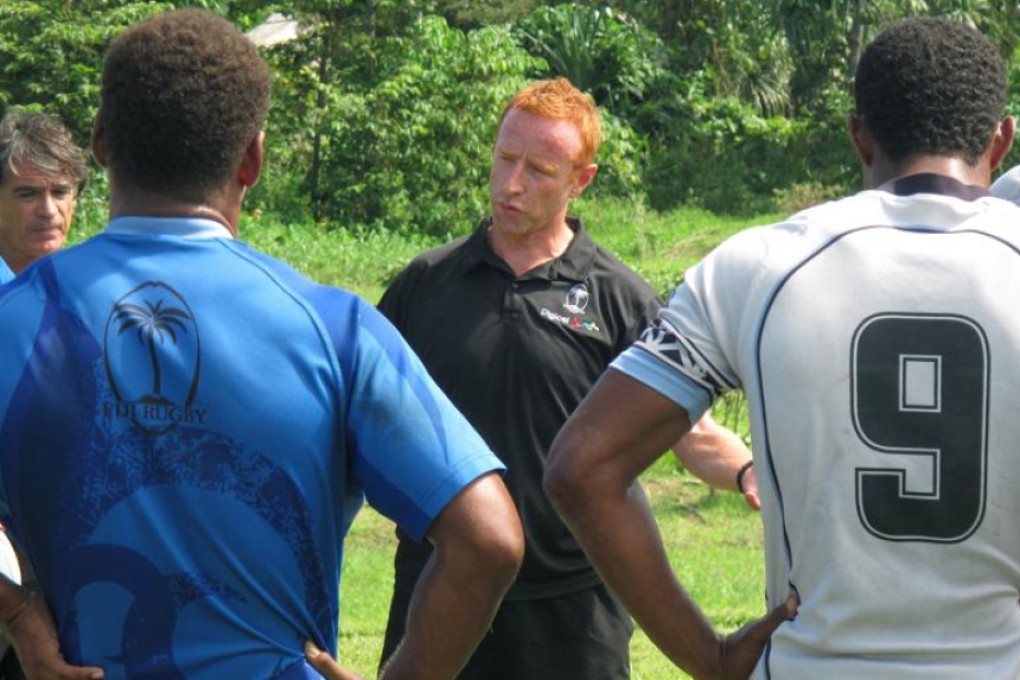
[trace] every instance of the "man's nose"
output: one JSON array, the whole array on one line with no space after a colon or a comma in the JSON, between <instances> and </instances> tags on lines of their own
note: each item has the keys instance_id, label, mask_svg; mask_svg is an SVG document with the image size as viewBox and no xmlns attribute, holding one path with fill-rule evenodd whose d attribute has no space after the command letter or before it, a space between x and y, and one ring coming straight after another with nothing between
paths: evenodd
<instances>
[{"instance_id":1,"label":"man's nose","mask_svg":"<svg viewBox=\"0 0 1020 680\"><path fill-rule=\"evenodd\" d=\"M47 217L52 216L58 212L57 207L57 201L53 194L48 191L43 191L36 205L38 215Z\"/></svg>"},{"instance_id":2,"label":"man's nose","mask_svg":"<svg viewBox=\"0 0 1020 680\"><path fill-rule=\"evenodd\" d=\"M506 187L507 191L514 194L522 193L524 184L523 179L524 173L523 164L517 163L509 170L506 183Z\"/></svg>"}]
</instances>

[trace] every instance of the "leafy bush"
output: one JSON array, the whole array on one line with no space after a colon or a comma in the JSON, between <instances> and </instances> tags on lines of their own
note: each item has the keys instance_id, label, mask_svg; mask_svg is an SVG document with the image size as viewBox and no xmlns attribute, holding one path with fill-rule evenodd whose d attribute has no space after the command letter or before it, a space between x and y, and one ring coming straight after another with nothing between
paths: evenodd
<instances>
[{"instance_id":1,"label":"leafy bush","mask_svg":"<svg viewBox=\"0 0 1020 680\"><path fill-rule=\"evenodd\" d=\"M774 211L776 194L797 184L813 183L848 191L855 181L857 165L845 136L841 113L837 121L834 111L827 120L760 117L752 107L731 98L709 98L701 96L695 88L686 101L674 102L674 125L670 131L651 144L645 177L650 206L663 211L684 202L722 213L743 214Z\"/></svg>"},{"instance_id":2,"label":"leafy bush","mask_svg":"<svg viewBox=\"0 0 1020 680\"><path fill-rule=\"evenodd\" d=\"M548 67L534 74L540 77L556 75L565 77L580 89L591 94L599 104L623 113L645 99L654 88L668 75L665 69L667 51L658 36L626 15L607 7L597 8L569 4L538 8L513 26L513 33L530 53L544 60Z\"/></svg>"},{"instance_id":3,"label":"leafy bush","mask_svg":"<svg viewBox=\"0 0 1020 680\"><path fill-rule=\"evenodd\" d=\"M322 151L322 185L326 218L341 224L439 234L467 232L487 210L486 189L495 124L503 105L525 81L525 74L534 67L534 59L521 50L505 28L489 27L468 33L451 28L439 17L428 17L415 24L408 36L384 38L377 82L367 87L345 87L342 83L327 88L325 140Z\"/></svg>"},{"instance_id":4,"label":"leafy bush","mask_svg":"<svg viewBox=\"0 0 1020 680\"><path fill-rule=\"evenodd\" d=\"M148 2L128 2L110 3L99 0L72 3L59 0L19 0L0 3L0 112L14 106L57 114L69 128L79 144L86 145L99 101L102 58L109 41L130 24L153 13L170 7L170 3Z\"/></svg>"},{"instance_id":5,"label":"leafy bush","mask_svg":"<svg viewBox=\"0 0 1020 680\"><path fill-rule=\"evenodd\" d=\"M791 215L805 209L836 198L845 194L841 187L826 185L816 182L805 182L794 184L788 187L775 190L775 208L785 215Z\"/></svg>"}]
</instances>

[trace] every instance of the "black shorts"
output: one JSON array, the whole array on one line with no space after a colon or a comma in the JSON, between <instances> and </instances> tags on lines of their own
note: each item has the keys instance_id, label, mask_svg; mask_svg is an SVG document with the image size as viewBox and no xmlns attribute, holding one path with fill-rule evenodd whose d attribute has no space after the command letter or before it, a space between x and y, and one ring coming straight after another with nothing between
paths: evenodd
<instances>
[{"instance_id":1,"label":"black shorts","mask_svg":"<svg viewBox=\"0 0 1020 680\"><path fill-rule=\"evenodd\" d=\"M457 680L627 680L630 676L629 645L634 627L627 612L603 584L582 591L540 600L505 601L501 605L489 630ZM382 657L384 661L392 654L403 635L411 594L393 593Z\"/></svg>"}]
</instances>

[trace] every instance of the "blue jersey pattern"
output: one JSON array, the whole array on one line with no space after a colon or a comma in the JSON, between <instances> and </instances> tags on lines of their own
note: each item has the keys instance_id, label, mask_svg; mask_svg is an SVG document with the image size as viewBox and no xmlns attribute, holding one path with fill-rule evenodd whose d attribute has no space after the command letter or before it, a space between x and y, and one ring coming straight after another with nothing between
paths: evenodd
<instances>
[{"instance_id":1,"label":"blue jersey pattern","mask_svg":"<svg viewBox=\"0 0 1020 680\"><path fill-rule=\"evenodd\" d=\"M102 666L109 678L318 678L303 662L302 645L307 638L335 652L342 540L364 497L420 540L440 510L470 481L502 466L437 388L398 334L369 304L344 291L315 284L283 264L235 241L217 224L200 220L119 218L99 237L46 259L0 293L0 363L0 518L27 550L57 622L62 649L70 661Z\"/></svg>"}]
</instances>

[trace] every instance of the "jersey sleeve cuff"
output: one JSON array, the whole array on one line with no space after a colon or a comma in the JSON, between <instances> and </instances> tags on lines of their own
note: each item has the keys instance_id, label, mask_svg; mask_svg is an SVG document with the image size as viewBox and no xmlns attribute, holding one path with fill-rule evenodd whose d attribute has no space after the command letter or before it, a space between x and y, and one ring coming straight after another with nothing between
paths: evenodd
<instances>
[{"instance_id":1,"label":"jersey sleeve cuff","mask_svg":"<svg viewBox=\"0 0 1020 680\"><path fill-rule=\"evenodd\" d=\"M505 467L499 459L489 451L485 450L476 455L465 459L443 479L432 490L420 503L421 512L406 518L399 524L406 533L417 541L422 541L432 523L451 501L458 494L474 481L484 475L492 472L505 473Z\"/></svg>"},{"instance_id":2,"label":"jersey sleeve cuff","mask_svg":"<svg viewBox=\"0 0 1020 680\"><path fill-rule=\"evenodd\" d=\"M691 423L698 421L711 405L710 395L701 385L674 370L639 347L632 346L619 355L610 366L660 393L685 410Z\"/></svg>"}]
</instances>

